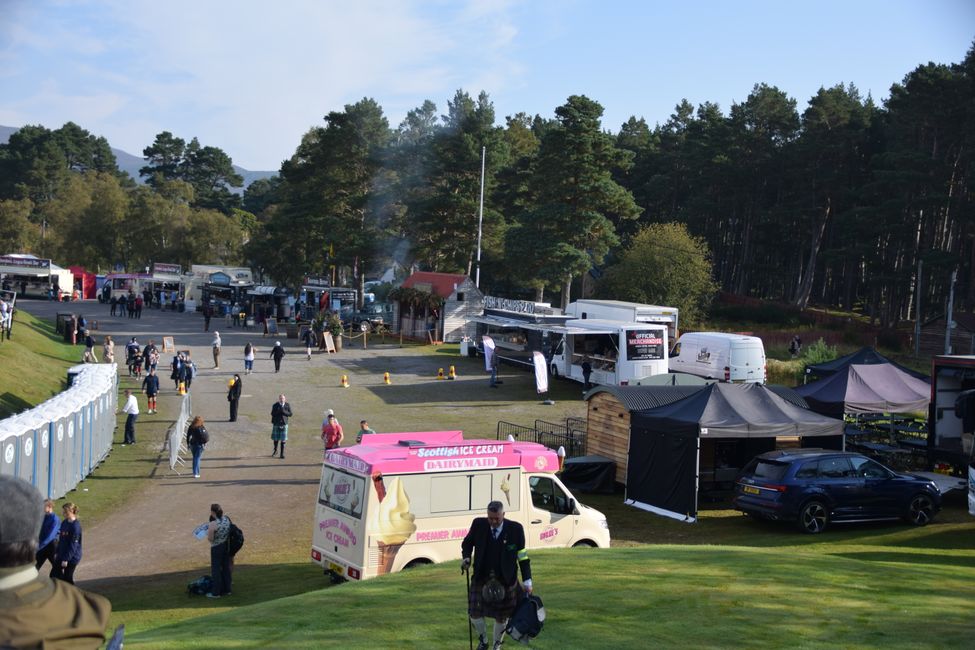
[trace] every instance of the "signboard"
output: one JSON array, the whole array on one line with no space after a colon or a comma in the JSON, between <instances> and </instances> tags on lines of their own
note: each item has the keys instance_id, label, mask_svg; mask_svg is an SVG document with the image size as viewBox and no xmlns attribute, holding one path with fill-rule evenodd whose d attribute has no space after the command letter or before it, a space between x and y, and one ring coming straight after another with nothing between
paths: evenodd
<instances>
[{"instance_id":1,"label":"signboard","mask_svg":"<svg viewBox=\"0 0 975 650\"><path fill-rule=\"evenodd\" d=\"M51 259L41 259L25 257L21 257L8 255L0 256L0 265L4 266L19 267L35 269L50 269L51 263Z\"/></svg>"},{"instance_id":2,"label":"signboard","mask_svg":"<svg viewBox=\"0 0 975 650\"><path fill-rule=\"evenodd\" d=\"M307 276L303 284L307 286L316 287L329 288L331 284L330 278L326 277L312 276Z\"/></svg>"},{"instance_id":3,"label":"signboard","mask_svg":"<svg viewBox=\"0 0 975 650\"><path fill-rule=\"evenodd\" d=\"M166 274L181 275L181 267L179 264L161 263L155 262L152 266L153 274Z\"/></svg>"},{"instance_id":4,"label":"signboard","mask_svg":"<svg viewBox=\"0 0 975 650\"><path fill-rule=\"evenodd\" d=\"M494 309L518 313L529 314L535 314L536 303L528 301L503 298L492 296L484 296L483 305L485 309Z\"/></svg>"},{"instance_id":5,"label":"signboard","mask_svg":"<svg viewBox=\"0 0 975 650\"><path fill-rule=\"evenodd\" d=\"M279 333L278 324L276 320L272 318L265 319L265 327L266 333L272 335L276 335Z\"/></svg>"},{"instance_id":6,"label":"signboard","mask_svg":"<svg viewBox=\"0 0 975 650\"><path fill-rule=\"evenodd\" d=\"M163 352L175 352L176 350L173 336L162 336L163 344Z\"/></svg>"},{"instance_id":7,"label":"signboard","mask_svg":"<svg viewBox=\"0 0 975 650\"><path fill-rule=\"evenodd\" d=\"M334 341L331 332L325 331L323 335L325 350L328 353L335 353L336 351Z\"/></svg>"},{"instance_id":8,"label":"signboard","mask_svg":"<svg viewBox=\"0 0 975 650\"><path fill-rule=\"evenodd\" d=\"M661 330L626 330L626 358L630 361L660 360L665 358L663 334Z\"/></svg>"}]
</instances>

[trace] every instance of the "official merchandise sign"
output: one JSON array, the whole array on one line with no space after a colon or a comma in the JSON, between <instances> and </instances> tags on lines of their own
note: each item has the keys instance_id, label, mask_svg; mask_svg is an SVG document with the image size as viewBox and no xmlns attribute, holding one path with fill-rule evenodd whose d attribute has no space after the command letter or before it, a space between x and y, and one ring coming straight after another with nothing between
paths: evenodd
<instances>
[{"instance_id":1,"label":"official merchandise sign","mask_svg":"<svg viewBox=\"0 0 975 650\"><path fill-rule=\"evenodd\" d=\"M632 361L659 360L664 359L664 340L661 330L642 331L638 330L626 330L626 359Z\"/></svg>"}]
</instances>

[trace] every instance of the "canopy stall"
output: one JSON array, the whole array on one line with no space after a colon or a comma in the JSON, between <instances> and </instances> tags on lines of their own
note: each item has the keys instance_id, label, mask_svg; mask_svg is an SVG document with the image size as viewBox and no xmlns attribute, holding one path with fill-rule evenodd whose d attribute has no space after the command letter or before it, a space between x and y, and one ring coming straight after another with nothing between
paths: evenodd
<instances>
[{"instance_id":1,"label":"canopy stall","mask_svg":"<svg viewBox=\"0 0 975 650\"><path fill-rule=\"evenodd\" d=\"M689 522L697 521L698 486L701 481L701 440L717 440L722 454L713 465L714 479L723 478L733 480L739 468L753 456L775 448L777 442L804 445L809 438L816 438L817 446L838 447L842 444L844 422L812 412L785 399L761 384L733 384L718 383L709 385L679 401L631 414L631 428L626 485L626 503L655 513Z\"/></svg>"},{"instance_id":2,"label":"canopy stall","mask_svg":"<svg viewBox=\"0 0 975 650\"><path fill-rule=\"evenodd\" d=\"M900 365L883 356L872 347L865 347L853 353L827 362L807 366L805 373L807 378L824 378L841 372L852 365L874 365L889 364L913 377L927 381L929 376Z\"/></svg>"},{"instance_id":3,"label":"canopy stall","mask_svg":"<svg viewBox=\"0 0 975 650\"><path fill-rule=\"evenodd\" d=\"M892 363L869 365L851 365L823 379L796 388L796 392L803 396L813 411L831 417L842 418L845 413L908 413L925 411L928 407L930 396L930 385L925 381L914 376Z\"/></svg>"}]
</instances>

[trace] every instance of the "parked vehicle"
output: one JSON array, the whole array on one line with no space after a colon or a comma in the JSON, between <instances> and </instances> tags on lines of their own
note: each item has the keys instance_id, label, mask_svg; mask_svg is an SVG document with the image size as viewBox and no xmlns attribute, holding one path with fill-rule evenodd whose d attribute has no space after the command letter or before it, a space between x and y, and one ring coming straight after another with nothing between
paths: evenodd
<instances>
[{"instance_id":1,"label":"parked vehicle","mask_svg":"<svg viewBox=\"0 0 975 650\"><path fill-rule=\"evenodd\" d=\"M717 380L735 383L765 383L767 374L766 367L766 357L762 340L758 337L716 332L683 333L670 353L669 367L671 372L681 372Z\"/></svg>"},{"instance_id":2,"label":"parked vehicle","mask_svg":"<svg viewBox=\"0 0 975 650\"><path fill-rule=\"evenodd\" d=\"M362 309L358 311L353 311L348 317L353 328L365 331L370 331L385 324L386 320L386 311L384 305L380 303L369 303L364 305Z\"/></svg>"},{"instance_id":3,"label":"parked vehicle","mask_svg":"<svg viewBox=\"0 0 975 650\"><path fill-rule=\"evenodd\" d=\"M822 532L833 522L856 522L902 518L910 524L921 526L928 523L941 508L941 492L932 480L914 475L897 473L877 462L860 454L818 449L791 449L769 452L756 456L737 477L734 507L746 514L765 519L794 521L803 532L814 534Z\"/></svg>"},{"instance_id":4,"label":"parked vehicle","mask_svg":"<svg viewBox=\"0 0 975 650\"><path fill-rule=\"evenodd\" d=\"M669 340L674 341L678 335L678 320L679 312L678 308L614 300L580 299L568 305L564 313L572 319L590 319L661 324L667 326Z\"/></svg>"},{"instance_id":5,"label":"parked vehicle","mask_svg":"<svg viewBox=\"0 0 975 650\"><path fill-rule=\"evenodd\" d=\"M973 461L973 440L972 415L975 411L975 355L938 355L932 358L931 393L926 446L930 464L934 466L939 464L952 466L955 476L966 476L969 463Z\"/></svg>"},{"instance_id":6,"label":"parked vehicle","mask_svg":"<svg viewBox=\"0 0 975 650\"><path fill-rule=\"evenodd\" d=\"M592 319L568 320L564 326L532 325L548 333L552 351L549 369L554 378L562 377L581 382L585 381L584 365L588 363L591 373L589 381L593 384L626 386L639 384L640 380L667 372L667 356L668 342L666 326L637 322L627 322Z\"/></svg>"},{"instance_id":7,"label":"parked vehicle","mask_svg":"<svg viewBox=\"0 0 975 650\"><path fill-rule=\"evenodd\" d=\"M360 444L327 451L315 507L311 559L335 579L362 580L420 564L437 563L461 558L461 543L474 517L483 516L490 500L501 500L505 507L505 518L520 522L525 528L527 549L579 546L610 547L610 534L605 515L576 501L556 476L560 464L556 452L536 443L493 440L465 440L461 431L370 434Z\"/></svg>"}]
</instances>

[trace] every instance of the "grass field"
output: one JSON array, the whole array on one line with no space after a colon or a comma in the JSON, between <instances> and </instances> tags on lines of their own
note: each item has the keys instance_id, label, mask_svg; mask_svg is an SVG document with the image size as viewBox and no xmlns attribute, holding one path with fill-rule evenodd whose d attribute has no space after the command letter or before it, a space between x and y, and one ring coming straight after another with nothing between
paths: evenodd
<instances>
[{"instance_id":1,"label":"grass field","mask_svg":"<svg viewBox=\"0 0 975 650\"><path fill-rule=\"evenodd\" d=\"M536 648L970 648L975 637L975 620L970 613L975 594L975 519L966 514L963 496L955 492L932 525L918 529L895 523L837 526L818 536L801 535L792 526L751 521L718 502L702 509L698 524L690 525L658 517L622 504L622 495L575 495L604 512L609 519L614 549L569 549L532 552L536 587L550 615ZM418 569L369 581L332 586L308 558L309 538L289 535L260 555L245 545L235 571L233 596L217 600L186 596L185 585L207 569L117 580L103 591L113 602L112 626L126 624L126 648L459 648L468 646L463 580L455 563ZM350 412L378 412L388 400L420 403L403 411L404 427L422 421L427 427L456 428L459 412L479 435L490 435L499 418L530 425L537 399L451 404L439 383L391 391L355 390L344 393ZM28 382L19 373L0 373L0 393L38 402L60 389L65 369L78 357L77 350L53 340L53 326L20 312L14 341L0 344L0 360L34 374ZM89 526L145 488L159 458L149 444L116 449L72 497L81 507ZM578 384L553 382L557 405L550 410L553 421L581 410ZM416 347L402 364L450 365L456 347ZM160 440L167 424L165 416L140 427L140 438ZM348 363L347 372L360 383L377 370ZM507 378L509 386L529 381L528 374ZM334 390L334 377L322 378L323 390ZM310 519L310 513L300 507L295 516ZM120 388L133 385L123 375Z\"/></svg>"}]
</instances>

